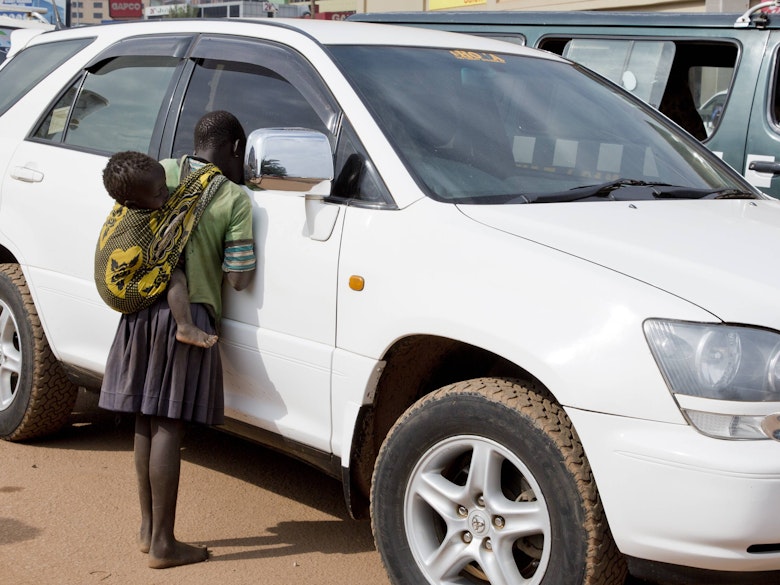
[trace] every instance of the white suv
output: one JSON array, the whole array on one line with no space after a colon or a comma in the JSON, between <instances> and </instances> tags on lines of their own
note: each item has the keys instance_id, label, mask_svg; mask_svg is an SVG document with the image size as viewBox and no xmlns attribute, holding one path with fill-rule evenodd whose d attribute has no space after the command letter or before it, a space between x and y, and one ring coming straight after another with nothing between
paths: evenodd
<instances>
[{"instance_id":1,"label":"white suv","mask_svg":"<svg viewBox=\"0 0 780 585\"><path fill-rule=\"evenodd\" d=\"M191 152L193 123L207 110L233 111L250 133L246 180L253 202L259 266L250 290L227 294L221 346L225 365L227 430L267 442L342 479L349 509L356 518L370 511L377 544L393 584L621 584L627 572L667 580L681 574L704 583L777 583L780 579L780 310L780 273L769 260L780 243L780 203L757 192L724 163L656 112L604 80L556 56L496 41L435 31L366 24L266 19L259 21L175 21L122 24L41 34L0 68L0 353L0 436L17 441L57 430L67 418L78 386L97 388L118 316L102 304L93 284L93 245L110 204L100 173L112 151L135 149L163 158Z\"/></svg>"}]
</instances>

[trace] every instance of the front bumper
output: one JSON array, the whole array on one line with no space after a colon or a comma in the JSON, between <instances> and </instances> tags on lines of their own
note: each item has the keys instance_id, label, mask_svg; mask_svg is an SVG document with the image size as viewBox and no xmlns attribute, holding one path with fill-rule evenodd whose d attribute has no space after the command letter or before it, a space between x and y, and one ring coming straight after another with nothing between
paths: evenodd
<instances>
[{"instance_id":1,"label":"front bumper","mask_svg":"<svg viewBox=\"0 0 780 585\"><path fill-rule=\"evenodd\" d=\"M567 409L588 456L615 542L624 555L650 561L717 571L739 572L780 571L780 441L728 441L705 437L687 425L663 423L602 414L574 409Z\"/></svg>"}]
</instances>

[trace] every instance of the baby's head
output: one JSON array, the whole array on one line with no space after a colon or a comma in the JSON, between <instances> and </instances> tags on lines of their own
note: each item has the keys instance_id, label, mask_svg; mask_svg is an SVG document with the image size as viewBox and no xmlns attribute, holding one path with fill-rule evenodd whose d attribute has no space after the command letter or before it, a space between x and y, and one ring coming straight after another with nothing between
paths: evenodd
<instances>
[{"instance_id":1,"label":"baby's head","mask_svg":"<svg viewBox=\"0 0 780 585\"><path fill-rule=\"evenodd\" d=\"M110 196L120 204L129 207L141 209L159 209L168 198L169 194L166 183L165 171L158 161L144 153L132 151L124 151L115 154L110 158L103 172L103 183Z\"/></svg>"}]
</instances>

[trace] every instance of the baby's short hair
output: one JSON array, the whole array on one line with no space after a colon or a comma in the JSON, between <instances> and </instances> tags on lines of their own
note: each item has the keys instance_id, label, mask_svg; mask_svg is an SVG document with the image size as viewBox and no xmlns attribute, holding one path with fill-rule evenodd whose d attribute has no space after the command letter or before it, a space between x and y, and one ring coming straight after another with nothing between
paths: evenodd
<instances>
[{"instance_id":1,"label":"baby's short hair","mask_svg":"<svg viewBox=\"0 0 780 585\"><path fill-rule=\"evenodd\" d=\"M111 157L103 171L103 183L108 193L113 199L121 204L132 198L133 193L142 177L152 171L160 162L144 153L133 151L123 151L115 154Z\"/></svg>"}]
</instances>

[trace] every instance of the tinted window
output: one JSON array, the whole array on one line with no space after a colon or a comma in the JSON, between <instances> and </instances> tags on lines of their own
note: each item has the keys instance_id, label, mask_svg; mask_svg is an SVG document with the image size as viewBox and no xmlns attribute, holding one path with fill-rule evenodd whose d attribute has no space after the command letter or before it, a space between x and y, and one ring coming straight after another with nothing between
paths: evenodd
<instances>
[{"instance_id":1,"label":"tinted window","mask_svg":"<svg viewBox=\"0 0 780 585\"><path fill-rule=\"evenodd\" d=\"M563 56L584 65L625 88L654 107L658 107L661 102L674 58L675 46L671 41L645 41L602 39L574 39L566 45Z\"/></svg>"},{"instance_id":2,"label":"tinted window","mask_svg":"<svg viewBox=\"0 0 780 585\"><path fill-rule=\"evenodd\" d=\"M6 111L22 96L49 74L79 51L91 43L93 39L78 39L37 45L26 48L18 54L0 70L0 115Z\"/></svg>"},{"instance_id":3,"label":"tinted window","mask_svg":"<svg viewBox=\"0 0 780 585\"><path fill-rule=\"evenodd\" d=\"M194 67L173 141L172 156L177 157L193 152L193 130L198 118L211 110L226 110L236 115L248 133L258 128L299 127L320 131L328 136L335 151L335 176L333 198L356 200L372 205L392 204L392 200L362 145L346 120L338 127L342 112L313 68L298 54L275 44L220 38L204 38L194 49Z\"/></svg>"},{"instance_id":4,"label":"tinted window","mask_svg":"<svg viewBox=\"0 0 780 585\"><path fill-rule=\"evenodd\" d=\"M193 129L198 119L207 112L215 110L227 110L239 118L248 133L257 128L298 126L325 132L329 131L322 119L299 91L287 80L268 68L259 65L205 59L198 62L189 85L174 144L174 157L192 152Z\"/></svg>"},{"instance_id":5,"label":"tinted window","mask_svg":"<svg viewBox=\"0 0 780 585\"><path fill-rule=\"evenodd\" d=\"M336 156L336 172L332 190L332 197L338 199L349 199L373 205L392 205L393 201L387 189L350 124L345 120L340 134Z\"/></svg>"},{"instance_id":6,"label":"tinted window","mask_svg":"<svg viewBox=\"0 0 780 585\"><path fill-rule=\"evenodd\" d=\"M737 47L729 42L675 41L645 37L629 39L577 38L548 37L539 42L540 48L559 53L598 72L655 107L700 140L705 140L716 131L734 74L738 53ZM722 94L715 100L720 106L709 101L717 94Z\"/></svg>"},{"instance_id":7,"label":"tinted window","mask_svg":"<svg viewBox=\"0 0 780 585\"><path fill-rule=\"evenodd\" d=\"M150 151L150 142L165 96L169 94L173 75L180 60L172 57L120 57L108 61L92 69L60 98L36 130L35 137L64 143L97 151L112 152L127 150Z\"/></svg>"},{"instance_id":8,"label":"tinted window","mask_svg":"<svg viewBox=\"0 0 780 585\"><path fill-rule=\"evenodd\" d=\"M336 46L329 48L414 175L432 197L444 201L481 204L566 201L595 186L606 184L602 199L610 199L619 189L621 198L644 198L682 196L699 197L728 185L744 189L706 149L687 138L653 110L615 90L613 86L566 63L515 55L438 49ZM671 192L661 186L684 187ZM629 185L609 187L614 181Z\"/></svg>"},{"instance_id":9,"label":"tinted window","mask_svg":"<svg viewBox=\"0 0 780 585\"><path fill-rule=\"evenodd\" d=\"M780 53L775 52L774 61L774 69L772 81L771 93L768 101L770 105L770 109L769 116L773 123L776 127L780 126Z\"/></svg>"},{"instance_id":10,"label":"tinted window","mask_svg":"<svg viewBox=\"0 0 780 585\"><path fill-rule=\"evenodd\" d=\"M276 45L211 38L206 38L199 43L195 50L195 69L189 84L174 143L173 154L177 156L192 152L192 134L196 121L207 112L220 109L229 111L238 117L248 133L257 128L282 127L303 127L331 134L335 131L337 108L313 71L298 55Z\"/></svg>"}]
</instances>

